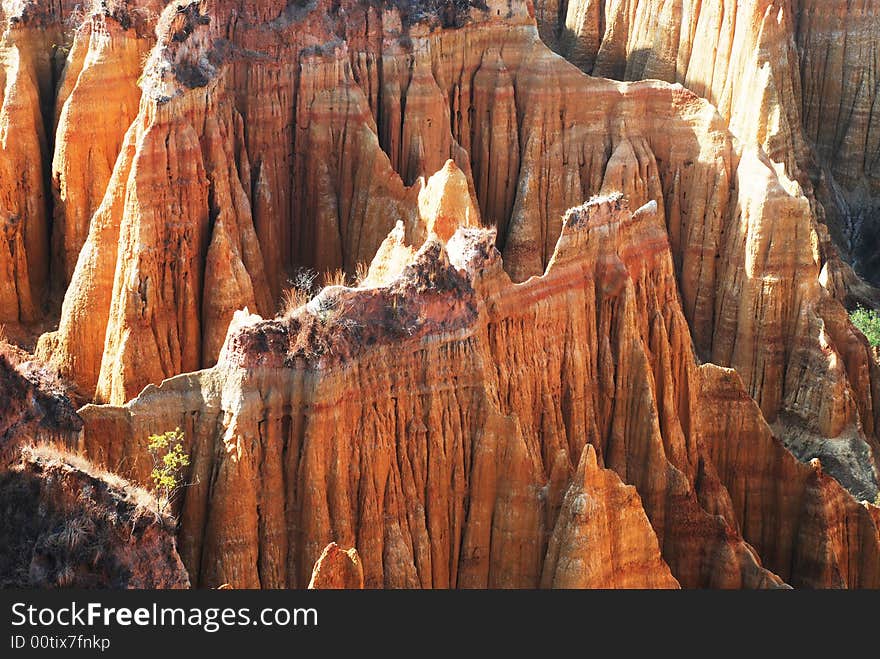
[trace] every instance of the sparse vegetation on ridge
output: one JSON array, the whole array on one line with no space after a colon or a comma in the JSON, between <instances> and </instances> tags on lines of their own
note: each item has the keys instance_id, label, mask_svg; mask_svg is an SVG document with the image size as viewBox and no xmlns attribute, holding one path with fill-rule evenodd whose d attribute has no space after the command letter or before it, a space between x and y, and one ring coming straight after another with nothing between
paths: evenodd
<instances>
[{"instance_id":1,"label":"sparse vegetation on ridge","mask_svg":"<svg viewBox=\"0 0 880 659\"><path fill-rule=\"evenodd\" d=\"M17 459L0 476L0 554L0 587L39 587L120 588L134 584L142 585L160 584L149 580L162 575L173 578L174 563L165 561L170 556L163 551L155 553L158 571L135 574L132 570L139 542L150 542L155 549L173 548L170 535L153 528L165 524L156 518L155 498L145 490L77 455L51 444L38 443L22 447Z\"/></svg>"},{"instance_id":2,"label":"sparse vegetation on ridge","mask_svg":"<svg viewBox=\"0 0 880 659\"><path fill-rule=\"evenodd\" d=\"M307 268L300 268L288 282L289 287L282 292L280 308L280 316L288 317L301 307L314 299L324 288L336 286L352 287L356 288L361 286L367 278L369 271L369 266L361 261L356 267L355 275L350 277L340 268L331 271L327 271L320 275L320 285L318 285L319 273ZM318 302L318 311L322 312L322 319L326 320L325 312L335 305L335 301L329 298Z\"/></svg>"}]
</instances>

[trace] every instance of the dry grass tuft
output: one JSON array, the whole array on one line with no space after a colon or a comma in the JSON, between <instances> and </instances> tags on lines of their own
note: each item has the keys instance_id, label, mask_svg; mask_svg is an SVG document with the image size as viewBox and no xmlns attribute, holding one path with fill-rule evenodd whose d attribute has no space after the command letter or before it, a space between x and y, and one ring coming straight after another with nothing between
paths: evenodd
<instances>
[{"instance_id":1,"label":"dry grass tuft","mask_svg":"<svg viewBox=\"0 0 880 659\"><path fill-rule=\"evenodd\" d=\"M355 275L355 283L356 287L362 286L367 280L369 276L369 264L364 262L360 262L356 264Z\"/></svg>"},{"instance_id":2,"label":"dry grass tuft","mask_svg":"<svg viewBox=\"0 0 880 659\"><path fill-rule=\"evenodd\" d=\"M152 512L156 509L155 498L149 491L134 484L117 474L107 470L95 464L82 455L68 451L54 444L46 443L37 443L22 449L22 454L33 461L37 461L52 465L66 465L96 480L105 483L109 489L126 500L137 508Z\"/></svg>"},{"instance_id":3,"label":"dry grass tuft","mask_svg":"<svg viewBox=\"0 0 880 659\"><path fill-rule=\"evenodd\" d=\"M324 287L337 286L347 286L347 278L345 273L342 269L338 268L333 271L328 271L324 273L322 278Z\"/></svg>"},{"instance_id":4,"label":"dry grass tuft","mask_svg":"<svg viewBox=\"0 0 880 659\"><path fill-rule=\"evenodd\" d=\"M292 287L283 291L281 305L281 316L289 316L302 306L306 304L311 300L311 296L308 292Z\"/></svg>"},{"instance_id":5,"label":"dry grass tuft","mask_svg":"<svg viewBox=\"0 0 880 659\"><path fill-rule=\"evenodd\" d=\"M282 298L280 308L280 316L284 317L288 317L301 307L309 302L315 295L318 291L315 283L317 279L317 272L306 268L300 268L288 281L289 287L282 294Z\"/></svg>"}]
</instances>

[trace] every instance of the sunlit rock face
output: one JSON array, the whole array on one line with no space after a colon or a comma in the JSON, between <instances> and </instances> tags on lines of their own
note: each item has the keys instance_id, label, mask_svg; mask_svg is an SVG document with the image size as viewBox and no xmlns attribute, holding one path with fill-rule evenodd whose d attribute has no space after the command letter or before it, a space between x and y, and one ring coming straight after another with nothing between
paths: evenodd
<instances>
[{"instance_id":1,"label":"sunlit rock face","mask_svg":"<svg viewBox=\"0 0 880 659\"><path fill-rule=\"evenodd\" d=\"M818 203L816 214L827 224L837 249L859 274L876 284L880 279L877 257L880 220L880 115L877 111L876 35L880 25L880 4L873 0L855 3L840 0L652 0L646 1L626 0L537 0L536 11L541 37L553 48L588 73L623 80L658 79L680 83L714 103L739 139L760 145L770 158L804 186L809 197ZM836 254L826 254L840 286L847 295L876 297L876 291L865 291L844 265L836 262Z\"/></svg>"},{"instance_id":2,"label":"sunlit rock face","mask_svg":"<svg viewBox=\"0 0 880 659\"><path fill-rule=\"evenodd\" d=\"M409 253L402 230L394 230L369 269L385 276L359 288L334 286L282 319L237 316L215 368L167 380L122 407L90 406L81 411L86 425L80 449L101 461L131 464L131 477L144 478L148 467L137 439L155 427L185 427L197 482L181 505L181 554L193 578L203 587L230 582L245 587L304 587L328 542L357 547L366 587L776 587L785 583L821 587L877 585L880 544L873 507L859 504L835 481L796 459L775 436L734 370L697 364L676 284L672 248L656 202L650 201L633 213L622 196L614 193L568 211L546 273L518 285L505 273L493 230L460 227L446 243L435 235Z\"/></svg>"},{"instance_id":3,"label":"sunlit rock face","mask_svg":"<svg viewBox=\"0 0 880 659\"><path fill-rule=\"evenodd\" d=\"M61 316L35 349L87 402L79 448L90 458L146 484L143 438L179 425L186 430L195 483L180 504L179 551L195 585L304 588L312 581L360 585L342 549L320 560L327 545L355 549L366 587L733 587L878 585L877 510L868 504L877 492L879 366L841 304L874 295L847 265L862 249L841 239L872 195L870 58L822 45L842 29L871 53L869 12L841 7L833 19L808 2L519 2L166 2L129 0L73 10L64 3L4 3L1 139L0 184L0 321L36 331ZM302 268L355 276L273 319L284 291ZM812 61L829 52L835 67Z\"/></svg>"}]
</instances>

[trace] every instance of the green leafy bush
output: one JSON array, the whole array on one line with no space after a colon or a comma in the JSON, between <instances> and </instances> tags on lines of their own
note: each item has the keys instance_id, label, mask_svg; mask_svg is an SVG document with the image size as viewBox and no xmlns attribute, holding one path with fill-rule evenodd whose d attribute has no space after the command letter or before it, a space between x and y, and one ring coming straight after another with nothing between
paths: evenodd
<instances>
[{"instance_id":1,"label":"green leafy bush","mask_svg":"<svg viewBox=\"0 0 880 659\"><path fill-rule=\"evenodd\" d=\"M877 311L860 306L850 313L850 317L853 323L866 337L871 345L876 347L880 346L880 315Z\"/></svg>"},{"instance_id":2,"label":"green leafy bush","mask_svg":"<svg viewBox=\"0 0 880 659\"><path fill-rule=\"evenodd\" d=\"M148 439L148 449L153 462L151 476L155 489L157 504L157 511L160 516L169 508L179 490L185 486L183 475L185 470L190 464L190 457L183 449L184 432L179 428L161 434L151 435Z\"/></svg>"}]
</instances>

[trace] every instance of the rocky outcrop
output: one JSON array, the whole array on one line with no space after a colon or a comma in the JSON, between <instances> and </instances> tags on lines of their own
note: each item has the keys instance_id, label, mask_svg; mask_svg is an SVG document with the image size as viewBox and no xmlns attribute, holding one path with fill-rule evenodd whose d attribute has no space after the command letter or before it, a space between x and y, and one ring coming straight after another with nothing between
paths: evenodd
<instances>
[{"instance_id":1,"label":"rocky outcrop","mask_svg":"<svg viewBox=\"0 0 880 659\"><path fill-rule=\"evenodd\" d=\"M120 5L96 7L76 34L58 95L36 94L51 142L51 103L57 108L53 271L69 279L57 331L42 336L37 353L75 383L82 397L112 406L87 407L83 451L113 467L126 463L143 480L140 442L151 431L186 428L196 481L182 509L181 554L199 585L305 586L321 550L331 541L361 552L365 586L682 586L859 585L874 583L876 526L850 495L873 500L878 491L878 366L838 300L871 296L831 245L840 235L829 210L830 233L819 221L835 181L803 128L835 102L805 108L804 64L830 23L804 1L552 3L526 3L297 3L177 0L155 20L155 42L135 85L132 53L145 51L154 21L131 25ZM259 322L247 314L269 317L286 281L301 267L352 274L372 260L358 290L335 285L280 319ZM704 411L719 397L764 462L731 456ZM791 475L790 491L740 502L748 488L766 488L768 467ZM871 115L860 99L851 122L870 161ZM584 69L625 79L665 78L632 84L590 77L547 49L540 34ZM864 178L856 150L839 160L847 187ZM783 515L811 533L765 534L763 525ZM791 457L815 459L832 478L812 476ZM91 189L79 184L90 158L102 160ZM19 273L32 252L15 248L8 273ZM867 71L845 47L842 69ZM111 84L118 103L93 102ZM565 16L571 35L549 17ZM842 523L859 537L834 534Z\"/></svg>"},{"instance_id":2,"label":"rocky outcrop","mask_svg":"<svg viewBox=\"0 0 880 659\"><path fill-rule=\"evenodd\" d=\"M69 193L79 200L102 196L107 181L100 171L111 168L116 155L107 146L106 132L119 131L117 120L124 123L125 118L95 105L109 96L94 98L97 86L106 92L124 52L121 35L112 29L121 19L124 2L105 3L6 1L0 16L0 123L3 137L0 141L0 290L0 322L33 325L51 313L47 298L50 291L50 272L71 268L76 259L76 236L89 226L85 210L80 208L71 229L72 243L66 246L63 204ZM78 101L62 121L61 148L56 157L61 183L62 209L53 222L53 188L50 184L55 129L63 103L75 90ZM91 28L83 26L66 67L64 61L73 29L81 22L83 4L95 4L96 16L106 16L108 28L101 27L90 40ZM135 56L118 73L136 78L141 60ZM130 103L129 115L137 107L137 100L130 104L131 92L120 103ZM85 75L81 86L76 80L83 68L92 70ZM117 84L112 95L125 91ZM78 132L68 129L75 122ZM96 138L105 144L90 144ZM109 60L111 69L101 68Z\"/></svg>"},{"instance_id":3,"label":"rocky outcrop","mask_svg":"<svg viewBox=\"0 0 880 659\"><path fill-rule=\"evenodd\" d=\"M732 506L692 423L699 390L665 230L653 202L631 215L615 196L570 212L547 273L520 286L511 282L494 247L494 232L461 228L447 245L432 237L394 279L378 287L355 289L331 287L284 321L240 320L214 369L169 380L121 408L90 406L81 411L87 423L80 449L97 459L126 461L135 477L144 477L141 437L169 424L185 427L193 459L193 482L181 511L181 554L200 585L304 586L320 551L331 541L359 548L367 587L426 587L647 586L672 585L730 587L780 585L780 579L761 567L757 554L738 535Z\"/></svg>"},{"instance_id":4,"label":"rocky outcrop","mask_svg":"<svg viewBox=\"0 0 880 659\"><path fill-rule=\"evenodd\" d=\"M671 588L679 586L660 557L659 549L653 541L653 533L635 488L623 485L617 476L609 470L599 468L596 451L588 444L560 507L559 518L548 544L547 556L542 573L541 586L545 588ZM618 518L619 524L607 525L607 519Z\"/></svg>"},{"instance_id":5,"label":"rocky outcrop","mask_svg":"<svg viewBox=\"0 0 880 659\"><path fill-rule=\"evenodd\" d=\"M97 472L85 461L43 446L24 450L18 461L0 475L0 586L22 588L103 588L172 589L189 587L189 579L177 553L173 533L157 519L152 496L111 474Z\"/></svg>"},{"instance_id":6,"label":"rocky outcrop","mask_svg":"<svg viewBox=\"0 0 880 659\"><path fill-rule=\"evenodd\" d=\"M127 133L106 194L94 216L64 302L59 331L43 338L38 352L73 379L86 397L116 401L152 382L213 362L234 310L246 307L260 311L271 307L261 254L242 180L250 184L246 154L235 149L243 137L240 117L222 91L223 82L210 62L202 58L204 18L195 5L181 26L172 22L151 55L150 74L141 78L145 91L139 116Z\"/></svg>"},{"instance_id":7,"label":"rocky outcrop","mask_svg":"<svg viewBox=\"0 0 880 659\"><path fill-rule=\"evenodd\" d=\"M330 543L325 548L315 565L308 589L364 589L363 567L356 549L343 550L335 543Z\"/></svg>"},{"instance_id":8,"label":"rocky outcrop","mask_svg":"<svg viewBox=\"0 0 880 659\"><path fill-rule=\"evenodd\" d=\"M734 3L664 3L671 15L651 10L652 2L624 12L625 2L606 6L604 38L590 70L625 78L660 77L678 80L718 103L723 121L750 147L715 145L710 167L682 178L699 156L673 166L675 150L666 151L662 137L652 136L642 148L617 146L604 175L613 163L625 173L610 189L620 189L636 199L653 198L663 202L677 266L684 308L700 358L739 371L747 388L779 435L803 458L818 456L857 496L872 499L877 487L876 403L871 388L858 383L876 370L865 343L856 340L832 297L843 300L860 287L835 255L823 227L816 223L806 151L800 145L799 92L793 82L790 63L796 60L788 34L793 18L784 3L752 2L734 12ZM677 21L694 29L660 45ZM676 65L663 76L654 71L663 57ZM651 106L640 115L654 118L663 110ZM678 152L688 140L680 133L673 142ZM704 38L718 39L724 47L698 44ZM835 410L818 411L831 400L837 401ZM694 189L707 191L699 202L692 197ZM700 131L698 142L705 148L709 136ZM645 183L659 177L659 192ZM655 157L657 174L650 168L649 155ZM832 339L826 325L839 328ZM695 223L693 208L704 213ZM730 160L718 160L720 153L730 153ZM725 180L734 184L729 197ZM664 119L667 132L674 120ZM675 108L681 118L684 103ZM647 48L656 36L659 45ZM687 188L689 199L679 195ZM750 135L758 127L765 132Z\"/></svg>"},{"instance_id":9,"label":"rocky outcrop","mask_svg":"<svg viewBox=\"0 0 880 659\"><path fill-rule=\"evenodd\" d=\"M121 403L168 376L212 365L234 310L246 307L265 315L284 273L295 265L348 270L372 258L390 229L400 221L410 245L421 245L425 214L447 212L423 208L432 184L419 182L450 158L459 170L457 199L467 183L470 223L494 223L507 272L518 282L543 272L553 253L563 212L598 192L622 191L637 206L654 199L669 233L683 309L700 358L737 369L768 421L804 456L825 458L828 469L862 497L876 493L876 409L867 350L849 342L847 329L821 339L819 328L836 311L820 281L822 240L801 187L754 148L741 148L713 107L680 87L658 84L624 85L588 78L549 52L539 40L526 7L511 7L503 16L473 7L451 23L428 14L419 17L359 4L339 11L291 10L270 25L280 41L267 40L260 7L243 13L230 40L223 7L177 2L159 23L160 40L147 65L142 104L68 290L57 335L45 337L40 353L98 401ZM269 76L264 68L277 59L300 61L300 75L290 80ZM820 414L813 413L830 400L852 400ZM771 154L794 152L758 139ZM160 174L170 168L179 184L169 185ZM284 116L295 117L295 125L279 123ZM499 121L509 131L489 130Z\"/></svg>"},{"instance_id":10,"label":"rocky outcrop","mask_svg":"<svg viewBox=\"0 0 880 659\"><path fill-rule=\"evenodd\" d=\"M837 247L861 275L877 283L876 255L878 206L877 135L875 52L879 5L873 1L854 3L837 0L659 1L545 0L537 1L537 18L544 41L585 71L622 80L654 78L682 84L715 104L740 139L760 146L792 179L797 179L818 202L817 219L827 222ZM849 265L836 261L836 253L824 256L837 277L848 281L842 296L877 303L877 291L864 291L848 273Z\"/></svg>"},{"instance_id":11,"label":"rocky outcrop","mask_svg":"<svg viewBox=\"0 0 880 659\"><path fill-rule=\"evenodd\" d=\"M61 383L49 369L30 358L26 353L0 342L0 587L35 588L77 587L82 588L188 588L190 580L175 548L174 523L170 517L158 513L155 499L143 490L63 449L73 446L83 425Z\"/></svg>"},{"instance_id":12,"label":"rocky outcrop","mask_svg":"<svg viewBox=\"0 0 880 659\"><path fill-rule=\"evenodd\" d=\"M165 3L139 2L94 3L93 10L75 32L55 101L55 148L52 166L52 181L54 197L53 251L52 266L59 284L66 288L89 230L90 220L103 199L127 129L137 115L141 93L137 84L145 58L153 44L152 31L149 19Z\"/></svg>"},{"instance_id":13,"label":"rocky outcrop","mask_svg":"<svg viewBox=\"0 0 880 659\"><path fill-rule=\"evenodd\" d=\"M705 403L699 407L697 421L719 477L728 490L740 528L767 564L794 587L843 587L876 588L880 565L877 507L854 499L832 478L825 474L820 460L814 458L809 465L798 462L773 435L756 408L755 403L743 391L739 377L734 371L707 364L700 367L700 384Z\"/></svg>"},{"instance_id":14,"label":"rocky outcrop","mask_svg":"<svg viewBox=\"0 0 880 659\"><path fill-rule=\"evenodd\" d=\"M616 196L570 211L546 275L516 286L504 271L490 231L460 229L445 246L432 237L403 267L381 267L379 261L399 251L381 249L371 269L386 276L361 289L329 288L287 320L267 321L239 316L215 369L169 380L121 408L88 406L81 450L102 460L132 465L133 476L145 477L141 438L164 427L184 426L194 458L193 481L182 508L181 555L201 585L229 582L246 586L304 586L320 550L331 540L359 547L366 586L479 587L642 587L668 585L732 587L789 584L814 587L876 587L880 562L877 516L815 467L801 464L775 436L734 370L696 363L675 284L672 251L655 202L631 214ZM398 230L388 241L406 243Z\"/></svg>"},{"instance_id":15,"label":"rocky outcrop","mask_svg":"<svg viewBox=\"0 0 880 659\"><path fill-rule=\"evenodd\" d=\"M419 216L424 226L425 235L419 236L421 243L430 233L443 241L448 241L460 226L480 226L479 212L473 204L465 175L452 160L447 160L442 169L429 178L419 194Z\"/></svg>"}]
</instances>

